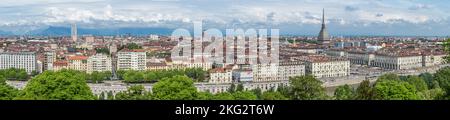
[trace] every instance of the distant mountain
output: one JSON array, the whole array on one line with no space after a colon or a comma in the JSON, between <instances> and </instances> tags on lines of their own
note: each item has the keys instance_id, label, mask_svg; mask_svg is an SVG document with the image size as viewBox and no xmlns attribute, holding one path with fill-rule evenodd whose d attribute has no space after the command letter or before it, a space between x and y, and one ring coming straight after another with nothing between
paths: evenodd
<instances>
[{"instance_id":1,"label":"distant mountain","mask_svg":"<svg viewBox=\"0 0 450 120\"><path fill-rule=\"evenodd\" d=\"M12 35L14 33L5 31L0 31L0 35Z\"/></svg>"},{"instance_id":2,"label":"distant mountain","mask_svg":"<svg viewBox=\"0 0 450 120\"><path fill-rule=\"evenodd\" d=\"M162 28L106 28L96 29L78 28L77 33L78 31L78 35L123 35L127 34L134 35L139 35L158 34L169 35L172 33L172 29ZM27 35L34 35L53 36L69 36L71 33L71 28L65 27L59 27L51 26L45 29L41 29L28 32Z\"/></svg>"}]
</instances>

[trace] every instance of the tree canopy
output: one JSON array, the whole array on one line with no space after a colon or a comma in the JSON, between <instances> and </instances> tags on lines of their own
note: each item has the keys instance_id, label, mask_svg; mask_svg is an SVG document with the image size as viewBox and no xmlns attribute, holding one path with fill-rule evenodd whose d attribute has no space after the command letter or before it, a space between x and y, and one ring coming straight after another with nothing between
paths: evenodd
<instances>
[{"instance_id":1,"label":"tree canopy","mask_svg":"<svg viewBox=\"0 0 450 120\"><path fill-rule=\"evenodd\" d=\"M152 100L152 96L151 92L145 90L144 86L140 85L135 85L127 88L127 91L123 91L116 94L115 99L118 100Z\"/></svg>"},{"instance_id":2,"label":"tree canopy","mask_svg":"<svg viewBox=\"0 0 450 120\"><path fill-rule=\"evenodd\" d=\"M412 85L407 82L402 81L390 80L380 80L382 81L377 81L373 89L374 89L374 95L375 99L388 100L414 100L419 99L415 86Z\"/></svg>"},{"instance_id":3,"label":"tree canopy","mask_svg":"<svg viewBox=\"0 0 450 120\"><path fill-rule=\"evenodd\" d=\"M440 88L441 88L445 91L446 91L448 97L448 93L450 92L450 67L445 67L447 68L443 68L437 71L434 75L434 79Z\"/></svg>"},{"instance_id":4,"label":"tree canopy","mask_svg":"<svg viewBox=\"0 0 450 120\"><path fill-rule=\"evenodd\" d=\"M291 94L292 99L297 100L313 100L324 99L327 97L325 93L325 89L322 85L322 82L318 80L313 76L309 75L305 75L307 76L298 76L292 77L289 79L291 87Z\"/></svg>"},{"instance_id":5,"label":"tree canopy","mask_svg":"<svg viewBox=\"0 0 450 120\"><path fill-rule=\"evenodd\" d=\"M371 85L369 80L365 80L363 81L362 81L356 90L356 94L355 99L358 100L368 100L372 99L372 85Z\"/></svg>"},{"instance_id":6,"label":"tree canopy","mask_svg":"<svg viewBox=\"0 0 450 120\"><path fill-rule=\"evenodd\" d=\"M6 84L6 79L1 74L0 77L0 100L10 100L14 99L17 95L19 91L17 89L10 86Z\"/></svg>"},{"instance_id":7,"label":"tree canopy","mask_svg":"<svg viewBox=\"0 0 450 120\"><path fill-rule=\"evenodd\" d=\"M193 84L193 80L186 76L184 76L177 75L170 78L164 78L158 82L154 84L153 89L152 89L155 99L164 100L193 100L196 98L197 94L197 89Z\"/></svg>"},{"instance_id":8,"label":"tree canopy","mask_svg":"<svg viewBox=\"0 0 450 120\"><path fill-rule=\"evenodd\" d=\"M27 80L28 76L27 71L26 73L25 69L10 68L8 69L4 69L0 70L0 76L3 76L5 79L10 80Z\"/></svg>"},{"instance_id":9,"label":"tree canopy","mask_svg":"<svg viewBox=\"0 0 450 120\"><path fill-rule=\"evenodd\" d=\"M275 91L267 91L263 93L262 92L261 99L264 100L288 100L288 98L279 92Z\"/></svg>"},{"instance_id":10,"label":"tree canopy","mask_svg":"<svg viewBox=\"0 0 450 120\"><path fill-rule=\"evenodd\" d=\"M69 70L62 70L57 72L51 71L47 71L31 79L26 86L23 91L23 95L17 99L27 99L48 100L93 100L96 98L91 91L89 87L86 83L85 77L77 71Z\"/></svg>"},{"instance_id":11,"label":"tree canopy","mask_svg":"<svg viewBox=\"0 0 450 120\"><path fill-rule=\"evenodd\" d=\"M415 76L409 75L411 76L407 76L406 81L410 84L414 86L415 86L415 87L418 92L422 92L423 91L428 90L428 86L426 82L420 77L419 76Z\"/></svg>"},{"instance_id":12,"label":"tree canopy","mask_svg":"<svg viewBox=\"0 0 450 120\"><path fill-rule=\"evenodd\" d=\"M354 99L355 95L355 92L353 88L350 87L352 86L350 86L346 84L347 85L339 86L337 87L334 94L335 98L335 99L340 100L349 100Z\"/></svg>"}]
</instances>

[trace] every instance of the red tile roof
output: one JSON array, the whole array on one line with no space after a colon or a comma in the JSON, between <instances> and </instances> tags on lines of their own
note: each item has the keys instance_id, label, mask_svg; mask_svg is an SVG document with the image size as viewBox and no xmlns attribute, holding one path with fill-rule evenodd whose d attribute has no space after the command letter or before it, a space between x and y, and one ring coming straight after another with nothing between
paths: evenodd
<instances>
[{"instance_id":1,"label":"red tile roof","mask_svg":"<svg viewBox=\"0 0 450 120\"><path fill-rule=\"evenodd\" d=\"M86 56L68 56L68 60L86 60L89 58Z\"/></svg>"},{"instance_id":2,"label":"red tile roof","mask_svg":"<svg viewBox=\"0 0 450 120\"><path fill-rule=\"evenodd\" d=\"M53 64L53 66L68 66L68 62L66 61L55 61Z\"/></svg>"}]
</instances>

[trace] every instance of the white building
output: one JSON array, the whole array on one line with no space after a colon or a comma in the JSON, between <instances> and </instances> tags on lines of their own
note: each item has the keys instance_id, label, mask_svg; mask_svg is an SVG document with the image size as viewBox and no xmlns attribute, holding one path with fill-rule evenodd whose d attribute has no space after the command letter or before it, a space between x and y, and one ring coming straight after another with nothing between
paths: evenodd
<instances>
[{"instance_id":1,"label":"white building","mask_svg":"<svg viewBox=\"0 0 450 120\"><path fill-rule=\"evenodd\" d=\"M232 71L231 69L219 68L214 68L216 69L211 69L209 73L210 73L210 78L209 83L232 83Z\"/></svg>"},{"instance_id":2,"label":"white building","mask_svg":"<svg viewBox=\"0 0 450 120\"><path fill-rule=\"evenodd\" d=\"M36 53L32 52L3 52L1 53L0 54L0 69L7 69L11 68L24 69L29 74L33 73L32 72L37 70L37 62Z\"/></svg>"},{"instance_id":3,"label":"white building","mask_svg":"<svg viewBox=\"0 0 450 120\"><path fill-rule=\"evenodd\" d=\"M367 65L371 65L372 61L375 59L375 55L372 53L370 53L362 51L349 51L348 53L347 51L347 56L351 63L354 64Z\"/></svg>"},{"instance_id":4,"label":"white building","mask_svg":"<svg viewBox=\"0 0 450 120\"><path fill-rule=\"evenodd\" d=\"M371 66L380 67L386 69L396 70L403 69L409 69L422 67L422 55L419 53L410 53L404 52L406 53L377 53L375 58Z\"/></svg>"},{"instance_id":5,"label":"white building","mask_svg":"<svg viewBox=\"0 0 450 120\"><path fill-rule=\"evenodd\" d=\"M325 55L326 54L330 56L341 57L347 57L347 52L343 50L339 50L332 49L325 51Z\"/></svg>"},{"instance_id":6,"label":"white building","mask_svg":"<svg viewBox=\"0 0 450 120\"><path fill-rule=\"evenodd\" d=\"M68 69L76 70L81 71L87 71L87 61L88 57L86 56L78 55L74 55L76 56L67 56L68 64Z\"/></svg>"},{"instance_id":7,"label":"white building","mask_svg":"<svg viewBox=\"0 0 450 120\"><path fill-rule=\"evenodd\" d=\"M146 70L146 52L143 50L130 50L125 48L125 49L122 50L118 52L117 57L118 55L117 65L117 69L120 70Z\"/></svg>"},{"instance_id":8,"label":"white building","mask_svg":"<svg viewBox=\"0 0 450 120\"><path fill-rule=\"evenodd\" d=\"M112 64L111 59L108 55L104 54L97 54L92 56L91 55L88 59L87 64L87 72L90 73L95 72L93 71L101 72L108 71L112 71Z\"/></svg>"},{"instance_id":9,"label":"white building","mask_svg":"<svg viewBox=\"0 0 450 120\"><path fill-rule=\"evenodd\" d=\"M235 70L234 69L232 73L233 79L234 81L241 82L250 82L254 80L254 73L250 66L246 64L247 65L239 65L238 64L239 68Z\"/></svg>"},{"instance_id":10,"label":"white building","mask_svg":"<svg viewBox=\"0 0 450 120\"><path fill-rule=\"evenodd\" d=\"M95 37L93 36L86 36L85 38L85 42L88 43L94 43L95 39Z\"/></svg>"},{"instance_id":11,"label":"white building","mask_svg":"<svg viewBox=\"0 0 450 120\"><path fill-rule=\"evenodd\" d=\"M71 27L71 37L73 41L73 42L77 42L78 37L77 32L77 26L74 22Z\"/></svg>"},{"instance_id":12,"label":"white building","mask_svg":"<svg viewBox=\"0 0 450 120\"><path fill-rule=\"evenodd\" d=\"M305 72L306 74L310 74L316 77L316 78L329 77L339 77L348 76L350 71L350 61L346 59L342 58L334 57L319 55L311 55L309 56L303 56L299 57L299 59L305 61Z\"/></svg>"},{"instance_id":13,"label":"white building","mask_svg":"<svg viewBox=\"0 0 450 120\"><path fill-rule=\"evenodd\" d=\"M56 60L56 53L53 51L48 51L50 52L45 52L44 55L44 60L42 64L43 64L43 71L49 70L53 70L53 64Z\"/></svg>"},{"instance_id":14,"label":"white building","mask_svg":"<svg viewBox=\"0 0 450 120\"><path fill-rule=\"evenodd\" d=\"M424 67L439 65L445 63L445 58L446 54L443 52L426 52L418 50L410 50L406 51L390 52L380 53L376 54L376 56L372 65L373 66L380 67L386 69L398 70L411 69L417 68Z\"/></svg>"},{"instance_id":15,"label":"white building","mask_svg":"<svg viewBox=\"0 0 450 120\"><path fill-rule=\"evenodd\" d=\"M279 66L278 75L278 81L282 81L289 80L290 77L298 76L302 76L305 75L305 67L302 62L296 61L288 61L284 62L280 62Z\"/></svg>"}]
</instances>

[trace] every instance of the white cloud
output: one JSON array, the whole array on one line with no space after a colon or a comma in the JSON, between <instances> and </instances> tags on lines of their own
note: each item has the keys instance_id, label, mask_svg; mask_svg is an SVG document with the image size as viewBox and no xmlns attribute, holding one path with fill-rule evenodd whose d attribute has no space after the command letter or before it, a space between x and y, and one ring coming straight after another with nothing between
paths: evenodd
<instances>
[{"instance_id":1,"label":"white cloud","mask_svg":"<svg viewBox=\"0 0 450 120\"><path fill-rule=\"evenodd\" d=\"M203 20L209 25L214 26L253 26L296 24L300 25L305 24L321 24L321 12L322 8L326 8L326 14L327 22L333 22L343 25L355 26L362 25L370 25L373 23L398 24L398 22L405 22L415 24L420 24L432 21L447 21L449 14L445 11L450 11L448 7L437 7L439 3L436 4L422 3L415 1L392 1L370 0L352 0L343 2L338 0L323 0L319 1L315 0L286 0L272 1L268 0L262 1L229 1L225 0L203 1L199 1L171 0L167 1L117 0L16 0L12 1L4 1L0 6L0 26L49 25L55 25L76 22L88 26L126 26L130 25L141 26L169 26L176 27L190 25L192 21ZM417 10L412 13L411 10Z\"/></svg>"}]
</instances>

